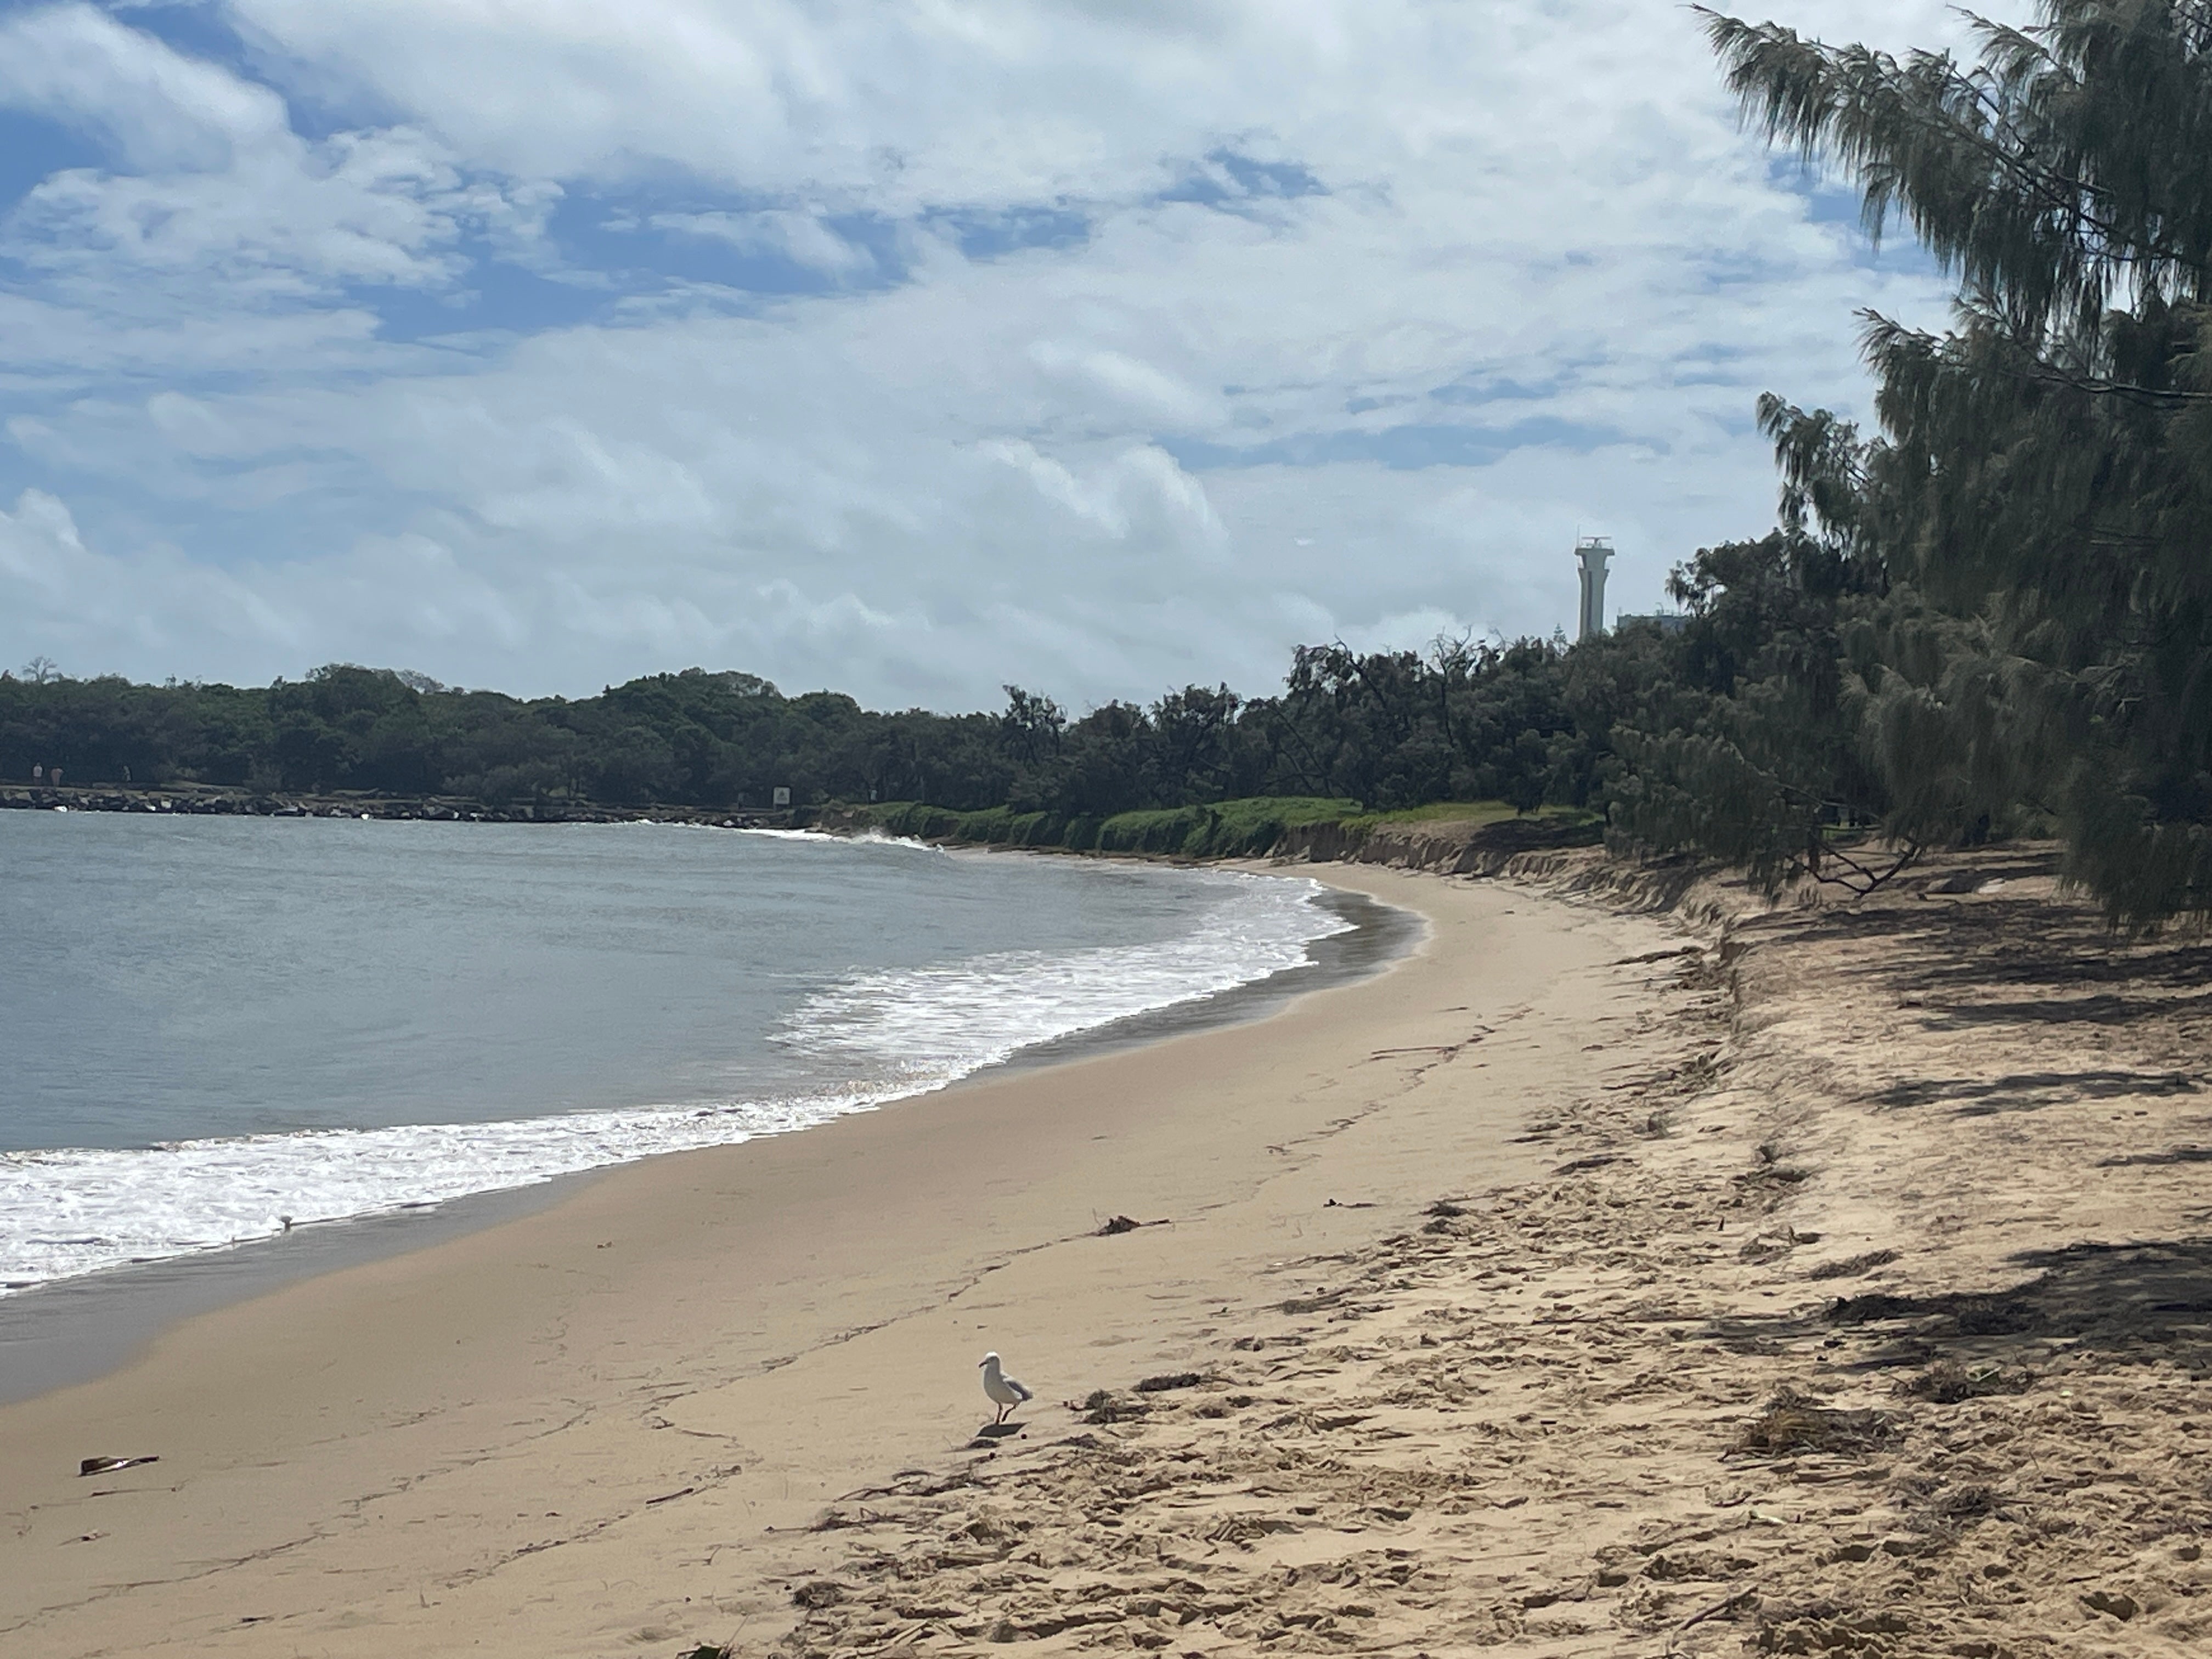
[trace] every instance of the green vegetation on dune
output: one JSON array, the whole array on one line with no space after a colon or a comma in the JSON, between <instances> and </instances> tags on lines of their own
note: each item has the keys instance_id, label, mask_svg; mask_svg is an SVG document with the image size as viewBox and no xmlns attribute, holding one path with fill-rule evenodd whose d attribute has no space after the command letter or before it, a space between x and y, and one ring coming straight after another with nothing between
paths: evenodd
<instances>
[{"instance_id":1,"label":"green vegetation on dune","mask_svg":"<svg viewBox=\"0 0 2212 1659\"><path fill-rule=\"evenodd\" d=\"M1345 799L1267 797L1227 800L1180 807L1133 810L1101 817L1039 811L1019 814L1004 807L963 813L916 803L896 803L854 811L854 818L892 834L931 840L1003 846L1195 858L1258 856L1273 850L1288 829L1355 819L1358 803Z\"/></svg>"},{"instance_id":2,"label":"green vegetation on dune","mask_svg":"<svg viewBox=\"0 0 2212 1659\"><path fill-rule=\"evenodd\" d=\"M1346 845L1357 846L1378 830L1479 830L1504 822L1525 819L1556 831L1600 822L1598 814L1573 807L1547 807L1525 815L1504 801L1443 802L1387 812L1364 812L1356 801L1340 798L1257 797L1171 808L1136 810L1099 818L1041 811L1018 813L1001 807L963 813L918 803L896 803L845 811L842 818L891 834L927 840L994 846L1203 859L1263 856L1277 849L1290 832L1328 825Z\"/></svg>"},{"instance_id":3,"label":"green vegetation on dune","mask_svg":"<svg viewBox=\"0 0 2212 1659\"><path fill-rule=\"evenodd\" d=\"M1126 812L1109 818L1098 827L1097 851L1163 854L1191 857L1256 856L1273 850L1287 830L1345 819L1358 811L1357 804L1349 800L1290 797L1231 799L1201 805Z\"/></svg>"}]
</instances>

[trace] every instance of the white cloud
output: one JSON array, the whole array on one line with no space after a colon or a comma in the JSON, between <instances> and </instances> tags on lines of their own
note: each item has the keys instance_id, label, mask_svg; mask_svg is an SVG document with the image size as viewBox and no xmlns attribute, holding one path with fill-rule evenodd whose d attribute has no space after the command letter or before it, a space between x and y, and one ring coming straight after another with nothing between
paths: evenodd
<instances>
[{"instance_id":1,"label":"white cloud","mask_svg":"<svg viewBox=\"0 0 2212 1659\"><path fill-rule=\"evenodd\" d=\"M1159 421L1181 430L1211 423L1221 412L1220 398L1202 393L1152 362L1126 350L1048 337L1031 343L1027 353L1031 362L1049 374L1073 383L1079 392L1121 406L1124 415Z\"/></svg>"},{"instance_id":2,"label":"white cloud","mask_svg":"<svg viewBox=\"0 0 2212 1659\"><path fill-rule=\"evenodd\" d=\"M0 571L27 590L26 598L52 600L70 591L65 568L87 556L75 522L64 504L42 491L28 489L22 493L12 514L0 512Z\"/></svg>"},{"instance_id":3,"label":"white cloud","mask_svg":"<svg viewBox=\"0 0 2212 1659\"><path fill-rule=\"evenodd\" d=\"M37 645L24 655L171 650L187 641L193 654L210 655L210 646L261 652L297 645L299 632L264 596L225 574L191 562L170 550L150 550L131 560L116 559L87 547L68 508L60 500L39 489L26 489L11 514L0 510L0 606Z\"/></svg>"},{"instance_id":4,"label":"white cloud","mask_svg":"<svg viewBox=\"0 0 2212 1659\"><path fill-rule=\"evenodd\" d=\"M780 257L800 266L831 276L847 276L873 269L875 262L869 252L841 236L819 214L795 210L765 210L749 213L720 211L654 213L644 222L652 228L724 242L742 252Z\"/></svg>"},{"instance_id":5,"label":"white cloud","mask_svg":"<svg viewBox=\"0 0 2212 1659\"><path fill-rule=\"evenodd\" d=\"M21 11L0 29L0 106L46 112L108 139L126 165L153 171L220 170L239 154L282 142L290 136L284 100L272 89L245 81L216 65L186 58L86 4L63 4Z\"/></svg>"},{"instance_id":6,"label":"white cloud","mask_svg":"<svg viewBox=\"0 0 2212 1659\"><path fill-rule=\"evenodd\" d=\"M1412 0L944 0L901 8L859 0L539 0L526 8L497 0L229 0L228 11L271 51L289 55L316 79L371 92L471 155L521 176L614 178L640 166L672 164L738 187L775 193L844 192L894 211L939 203L1009 204L1122 194L1160 182L1226 138L1265 133L1336 183L1389 181L1374 165L1432 158L1475 134L1510 131L1531 155L1586 153L1617 126L1617 111L1712 103L1714 79L1687 16L1673 5L1474 3L1439 7ZM1957 37L1957 24L1928 0L1824 0L1815 23L1830 33L1869 30L1893 40ZM1616 179L1680 157L1624 151L1610 170Z\"/></svg>"},{"instance_id":7,"label":"white cloud","mask_svg":"<svg viewBox=\"0 0 2212 1659\"><path fill-rule=\"evenodd\" d=\"M1076 702L1218 678L1263 689L1300 638L1421 645L1439 631L1545 631L1572 612L1574 532L1612 531L1620 603L1649 606L1665 567L1701 541L1759 528L1773 488L1748 412L1759 390L1854 404L1853 310L1872 303L1940 321L1940 289L1909 263L1873 266L1737 133L1691 18L1672 6L1340 3L791 3L230 0L260 68L199 64L82 5L1 24L1 98L107 136L115 169L59 171L14 211L8 246L35 274L0 304L0 343L26 392L1 457L87 527L69 550L15 514L32 606L0 603L0 654L46 651L71 667L261 677L338 658L410 664L451 681L564 691L694 660L896 702L973 704L1016 678ZM567 193L594 202L592 223L675 232L702 251L774 255L830 278L829 294L780 299L695 277L630 283L622 306L547 322L486 301L456 337L384 338L364 287L451 295L489 281L484 248L583 293L607 272L558 260L550 217ZM1820 26L1906 43L1953 29L1935 3L1824 4ZM379 119L321 139L299 137L274 86ZM901 278L836 227L848 211L890 228ZM1024 246L1018 212L1061 215L1048 241ZM641 261L654 239L615 234L610 260Z\"/></svg>"},{"instance_id":8,"label":"white cloud","mask_svg":"<svg viewBox=\"0 0 2212 1659\"><path fill-rule=\"evenodd\" d=\"M483 177L465 183L453 157L419 131L403 126L340 133L312 143L294 132L283 97L228 69L187 57L82 3L27 11L0 25L0 105L85 128L103 137L122 170L64 168L39 183L9 212L0 250L33 268L67 278L79 302L145 315L209 283L220 283L222 306L333 293L346 283L443 288L465 270L453 246L465 231L480 230L504 249L527 246L538 237L558 187L543 182L511 186ZM167 286L152 296L133 292L150 279Z\"/></svg>"}]
</instances>

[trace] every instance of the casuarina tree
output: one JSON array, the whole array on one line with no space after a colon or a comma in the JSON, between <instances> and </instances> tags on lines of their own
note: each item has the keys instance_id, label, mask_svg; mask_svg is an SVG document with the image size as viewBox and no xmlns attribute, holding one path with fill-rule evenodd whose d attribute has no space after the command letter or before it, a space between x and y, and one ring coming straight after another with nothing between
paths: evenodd
<instances>
[{"instance_id":1,"label":"casuarina tree","mask_svg":"<svg viewBox=\"0 0 2212 1659\"><path fill-rule=\"evenodd\" d=\"M2043 0L2027 27L1977 21L1973 57L1823 45L1779 26L1707 14L1707 29L1745 112L1772 140L1849 179L1870 233L1908 226L1958 283L1950 325L1936 332L1867 313L1864 349L1877 378L1881 436L1865 443L1827 418L1771 402L1765 411L1784 466L1784 512L1881 574L1886 599L1860 631L1850 665L1864 750L1887 781L1890 827L1906 835L1970 835L1996 813L2044 813L2067 838L2069 872L2103 896L2116 920L2136 925L2212 908L2212 4L2203 0Z\"/></svg>"}]
</instances>

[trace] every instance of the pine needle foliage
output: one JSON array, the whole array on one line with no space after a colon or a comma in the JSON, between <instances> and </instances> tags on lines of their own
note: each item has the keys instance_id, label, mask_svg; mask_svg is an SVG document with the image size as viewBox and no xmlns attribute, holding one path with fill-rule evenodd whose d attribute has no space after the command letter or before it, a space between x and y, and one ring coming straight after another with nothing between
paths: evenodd
<instances>
[{"instance_id":1,"label":"pine needle foliage","mask_svg":"<svg viewBox=\"0 0 2212 1659\"><path fill-rule=\"evenodd\" d=\"M1869 233L1907 226L1958 283L1950 328L1935 334L1868 313L1863 347L1877 379L1881 436L1865 441L1829 415L1769 401L1761 412L1782 466L1784 523L1876 577L1881 598L1844 630L1844 701L1857 715L1857 742L1886 793L1885 826L1905 837L1961 836L2042 817L2065 836L2071 876L2102 896L2116 922L2139 927L2212 908L2212 0L2043 0L2031 27L1976 21L1976 58L1824 45L1782 27L1705 13L1707 31L1748 122L1856 186Z\"/></svg>"}]
</instances>

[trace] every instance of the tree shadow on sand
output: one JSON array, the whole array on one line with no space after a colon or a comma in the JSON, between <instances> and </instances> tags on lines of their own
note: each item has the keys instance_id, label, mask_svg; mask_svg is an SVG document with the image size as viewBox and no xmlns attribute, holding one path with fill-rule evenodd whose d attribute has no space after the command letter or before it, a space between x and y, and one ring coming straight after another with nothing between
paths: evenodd
<instances>
[{"instance_id":1,"label":"tree shadow on sand","mask_svg":"<svg viewBox=\"0 0 2212 1659\"><path fill-rule=\"evenodd\" d=\"M1919 1297L1875 1292L1840 1298L1812 1315L1715 1322L1706 1334L1731 1346L1771 1352L1781 1345L1851 1328L1881 1339L1875 1351L1838 1370L1874 1370L1948 1360L2021 1364L2062 1349L2095 1351L2122 1360L2146 1363L2162 1358L2197 1373L2212 1372L2212 1237L2119 1244L2078 1244L2055 1250L2020 1253L2013 1261L2038 1276L2004 1291Z\"/></svg>"},{"instance_id":2,"label":"tree shadow on sand","mask_svg":"<svg viewBox=\"0 0 2212 1659\"><path fill-rule=\"evenodd\" d=\"M2182 1073L2100 1068L2069 1072L2051 1071L2014 1073L1994 1079L1911 1079L1867 1097L1870 1103L1888 1109L1909 1109L1936 1104L1951 1105L1960 1116L1978 1116L2073 1102L2149 1096L2166 1097L2199 1092L2197 1080Z\"/></svg>"}]
</instances>

